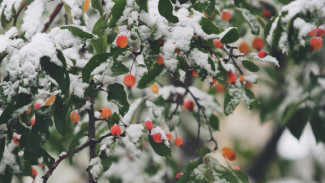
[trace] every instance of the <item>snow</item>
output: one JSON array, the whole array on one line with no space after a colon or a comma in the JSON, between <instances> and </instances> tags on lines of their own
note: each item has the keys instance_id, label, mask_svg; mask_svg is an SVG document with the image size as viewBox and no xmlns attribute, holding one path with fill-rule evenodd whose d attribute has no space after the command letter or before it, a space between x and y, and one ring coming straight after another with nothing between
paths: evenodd
<instances>
[{"instance_id":1,"label":"snow","mask_svg":"<svg viewBox=\"0 0 325 183\"><path fill-rule=\"evenodd\" d=\"M98 157L95 158L91 159L90 164L89 162L89 167L91 167L90 170L90 172L94 180L94 182L102 171L103 169L103 165L101 163L101 159Z\"/></svg>"},{"instance_id":2,"label":"snow","mask_svg":"<svg viewBox=\"0 0 325 183\"><path fill-rule=\"evenodd\" d=\"M266 40L270 46L271 44L272 46L273 37L273 33L276 28L277 28L278 22L280 18L278 17L277 17L272 24L272 25L269 32L268 37L267 35Z\"/></svg>"},{"instance_id":3,"label":"snow","mask_svg":"<svg viewBox=\"0 0 325 183\"><path fill-rule=\"evenodd\" d=\"M132 124L127 128L126 129L126 133L129 138L131 142L135 143L135 144L139 142L139 140L142 135L142 131L144 128L142 124Z\"/></svg>"},{"instance_id":4,"label":"snow","mask_svg":"<svg viewBox=\"0 0 325 183\"><path fill-rule=\"evenodd\" d=\"M300 45L305 45L305 41L304 39L308 34L308 33L316 27L314 24L308 23L304 20L303 19L298 17L298 18L295 19L293 25L295 28L299 30L299 34L298 37L300 41Z\"/></svg>"},{"instance_id":5,"label":"snow","mask_svg":"<svg viewBox=\"0 0 325 183\"><path fill-rule=\"evenodd\" d=\"M216 75L218 73L217 71L213 71L210 64L208 60L209 58L209 54L205 53L201 51L196 48L192 49L189 56L189 59L191 66L195 66L193 65L196 64L199 66L203 69L208 71L208 73L212 75Z\"/></svg>"},{"instance_id":6,"label":"snow","mask_svg":"<svg viewBox=\"0 0 325 183\"><path fill-rule=\"evenodd\" d=\"M0 174L3 175L4 175L7 166L9 166L12 170L13 168L13 173L18 173L20 172L20 168L17 162L15 154L13 152L17 145L12 142L10 142L5 148L4 150L2 159L0 163Z\"/></svg>"},{"instance_id":7,"label":"snow","mask_svg":"<svg viewBox=\"0 0 325 183\"><path fill-rule=\"evenodd\" d=\"M9 29L4 35L0 35L0 53L2 53L6 51L8 47L8 46L12 45L12 41L13 42L10 38L17 35L18 31L16 27L13 27Z\"/></svg>"},{"instance_id":8,"label":"snow","mask_svg":"<svg viewBox=\"0 0 325 183\"><path fill-rule=\"evenodd\" d=\"M282 12L287 12L289 13L285 16L284 17L285 21L287 22L293 17L297 14L300 13L306 14L308 12L306 11L314 12L319 10L324 7L325 1L325 0L296 0L282 7Z\"/></svg>"},{"instance_id":9,"label":"snow","mask_svg":"<svg viewBox=\"0 0 325 183\"><path fill-rule=\"evenodd\" d=\"M84 83L82 82L82 78L78 76L71 74L69 74L70 80L70 88L69 90L70 94L73 94L79 97L79 98L83 98L84 96L85 89L90 85L88 83Z\"/></svg>"},{"instance_id":10,"label":"snow","mask_svg":"<svg viewBox=\"0 0 325 183\"><path fill-rule=\"evenodd\" d=\"M217 112L221 113L223 111L220 105L219 105L214 97L214 96L208 94L193 86L192 85L189 89L195 96L195 97L199 98L199 102L205 109L207 114L214 113L212 112ZM189 99L193 100L190 96Z\"/></svg>"},{"instance_id":11,"label":"snow","mask_svg":"<svg viewBox=\"0 0 325 183\"><path fill-rule=\"evenodd\" d=\"M21 29L25 32L25 36L27 39L31 39L36 32L41 28L40 24L41 24L40 20L44 10L44 0L35 0L29 5L26 11L23 19L23 23Z\"/></svg>"},{"instance_id":12,"label":"snow","mask_svg":"<svg viewBox=\"0 0 325 183\"><path fill-rule=\"evenodd\" d=\"M257 53L252 53L248 54L248 57L253 58L260 61L265 62L269 62L274 64L275 66L280 67L278 60L276 58L269 55L265 56L267 57L261 58L259 57Z\"/></svg>"},{"instance_id":13,"label":"snow","mask_svg":"<svg viewBox=\"0 0 325 183\"><path fill-rule=\"evenodd\" d=\"M80 25L81 23L80 19L82 18L83 1L77 0L63 0L63 2L65 2L71 9L71 14L73 22L76 25Z\"/></svg>"},{"instance_id":14,"label":"snow","mask_svg":"<svg viewBox=\"0 0 325 183\"><path fill-rule=\"evenodd\" d=\"M4 0L1 4L0 10L1 8L1 11L2 9L1 14L3 13L5 15L5 19L9 21L12 17L12 9L13 9L17 12L19 7L21 4L22 0Z\"/></svg>"},{"instance_id":15,"label":"snow","mask_svg":"<svg viewBox=\"0 0 325 183\"><path fill-rule=\"evenodd\" d=\"M62 49L69 48L78 45L82 43L82 40L77 37L74 36L69 30L65 29L61 29L58 27L56 27L52 29L48 35L53 41L56 47L57 48L61 50Z\"/></svg>"}]
</instances>

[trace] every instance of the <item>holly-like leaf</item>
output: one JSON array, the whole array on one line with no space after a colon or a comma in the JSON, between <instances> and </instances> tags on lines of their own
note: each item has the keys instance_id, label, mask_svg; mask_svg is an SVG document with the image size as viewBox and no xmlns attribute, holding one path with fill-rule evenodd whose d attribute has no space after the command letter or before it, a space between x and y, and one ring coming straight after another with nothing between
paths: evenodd
<instances>
[{"instance_id":1,"label":"holly-like leaf","mask_svg":"<svg viewBox=\"0 0 325 183\"><path fill-rule=\"evenodd\" d=\"M60 27L61 29L65 29L69 30L72 34L82 39L93 39L94 37L94 35L81 29L81 28L71 25L65 25Z\"/></svg>"},{"instance_id":2,"label":"holly-like leaf","mask_svg":"<svg viewBox=\"0 0 325 183\"><path fill-rule=\"evenodd\" d=\"M109 27L115 27L117 22L123 14L123 12L125 8L126 4L126 0L118 0L114 5L112 9L111 14L112 18L110 20Z\"/></svg>"},{"instance_id":3,"label":"holly-like leaf","mask_svg":"<svg viewBox=\"0 0 325 183\"><path fill-rule=\"evenodd\" d=\"M169 1L171 0L159 0L158 8L160 15L166 18L169 22L173 23L177 23L179 21L178 17L174 16L173 13L173 6L171 2Z\"/></svg>"},{"instance_id":4,"label":"holly-like leaf","mask_svg":"<svg viewBox=\"0 0 325 183\"><path fill-rule=\"evenodd\" d=\"M163 71L164 67L157 64L154 64L152 68L148 72L144 74L138 83L137 87L141 89L149 87L149 86L155 82L157 78L160 74Z\"/></svg>"},{"instance_id":5,"label":"holly-like leaf","mask_svg":"<svg viewBox=\"0 0 325 183\"><path fill-rule=\"evenodd\" d=\"M259 71L259 67L252 62L247 60L243 60L242 63L243 67L244 67L248 70L252 72L258 72Z\"/></svg>"},{"instance_id":6,"label":"holly-like leaf","mask_svg":"<svg viewBox=\"0 0 325 183\"><path fill-rule=\"evenodd\" d=\"M118 108L120 113L122 116L126 114L128 112L129 108L129 104L127 98L126 91L125 93L123 85L116 83L114 84L112 84L107 87L107 100L116 104Z\"/></svg>"},{"instance_id":7,"label":"holly-like leaf","mask_svg":"<svg viewBox=\"0 0 325 183\"><path fill-rule=\"evenodd\" d=\"M168 157L172 157L171 150L164 142L160 143L156 143L153 139L152 136L148 135L149 141L154 151L159 155L163 157L170 158Z\"/></svg>"}]
</instances>

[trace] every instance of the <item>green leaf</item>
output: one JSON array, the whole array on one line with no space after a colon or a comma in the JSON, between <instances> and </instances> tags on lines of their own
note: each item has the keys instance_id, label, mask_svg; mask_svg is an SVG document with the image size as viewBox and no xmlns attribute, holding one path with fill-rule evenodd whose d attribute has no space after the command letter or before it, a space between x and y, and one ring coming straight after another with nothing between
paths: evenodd
<instances>
[{"instance_id":1,"label":"green leaf","mask_svg":"<svg viewBox=\"0 0 325 183\"><path fill-rule=\"evenodd\" d=\"M7 25L11 22L12 18L11 16L9 21L8 19L7 21L5 14L4 15L5 11L3 10L5 10L7 6L6 4L2 10L1 19L1 25L4 30L6 30Z\"/></svg>"},{"instance_id":2,"label":"green leaf","mask_svg":"<svg viewBox=\"0 0 325 183\"><path fill-rule=\"evenodd\" d=\"M174 16L173 13L173 7L171 2L169 1L171 0L159 0L158 8L160 15L166 18L169 22L173 23L177 23L179 21L178 17Z\"/></svg>"},{"instance_id":3,"label":"green leaf","mask_svg":"<svg viewBox=\"0 0 325 183\"><path fill-rule=\"evenodd\" d=\"M145 10L143 11L148 12L148 0L136 0L136 2L140 8L140 10Z\"/></svg>"},{"instance_id":4,"label":"green leaf","mask_svg":"<svg viewBox=\"0 0 325 183\"><path fill-rule=\"evenodd\" d=\"M105 32L101 34L98 39L94 40L91 40L91 44L94 48L97 54L98 53L103 53L107 52L107 46L108 48L107 39L107 33Z\"/></svg>"},{"instance_id":5,"label":"green leaf","mask_svg":"<svg viewBox=\"0 0 325 183\"><path fill-rule=\"evenodd\" d=\"M113 7L111 11L111 15L112 17L109 24L109 27L115 27L117 22L123 14L123 12L125 8L126 4L126 0L118 0Z\"/></svg>"},{"instance_id":6,"label":"green leaf","mask_svg":"<svg viewBox=\"0 0 325 183\"><path fill-rule=\"evenodd\" d=\"M250 111L254 106L255 102L255 96L253 92L248 89L244 88L244 92L243 94L244 98L243 99L249 107Z\"/></svg>"},{"instance_id":7,"label":"green leaf","mask_svg":"<svg viewBox=\"0 0 325 183\"><path fill-rule=\"evenodd\" d=\"M5 146L5 138L1 138L0 141L0 163L2 159Z\"/></svg>"},{"instance_id":8,"label":"green leaf","mask_svg":"<svg viewBox=\"0 0 325 183\"><path fill-rule=\"evenodd\" d=\"M237 177L241 182L242 183L249 183L249 181L248 177L243 171L237 170L233 170L233 171Z\"/></svg>"},{"instance_id":9,"label":"green leaf","mask_svg":"<svg viewBox=\"0 0 325 183\"><path fill-rule=\"evenodd\" d=\"M219 119L216 115L212 114L211 114L209 118L209 122L211 126L214 130L219 130Z\"/></svg>"},{"instance_id":10,"label":"green leaf","mask_svg":"<svg viewBox=\"0 0 325 183\"><path fill-rule=\"evenodd\" d=\"M204 146L200 148L200 156L203 157L211 152L210 148L209 148L205 146Z\"/></svg>"},{"instance_id":11,"label":"green leaf","mask_svg":"<svg viewBox=\"0 0 325 183\"><path fill-rule=\"evenodd\" d=\"M100 64L105 62L111 55L110 53L101 53L92 57L85 66L82 71L82 76L83 82L88 83L89 83L90 75L92 71L100 65Z\"/></svg>"},{"instance_id":12,"label":"green leaf","mask_svg":"<svg viewBox=\"0 0 325 183\"><path fill-rule=\"evenodd\" d=\"M259 35L260 29L260 28L257 18L253 15L251 14L249 10L242 8L237 8L238 11L241 12L242 15L246 21L249 25L251 29L252 34Z\"/></svg>"},{"instance_id":13,"label":"green leaf","mask_svg":"<svg viewBox=\"0 0 325 183\"><path fill-rule=\"evenodd\" d=\"M194 160L188 163L183 173L184 174L180 176L177 182L178 183L186 183L190 181L190 176L194 169L198 167L201 163L201 160L199 159L195 159L197 160Z\"/></svg>"},{"instance_id":14,"label":"green leaf","mask_svg":"<svg viewBox=\"0 0 325 183\"><path fill-rule=\"evenodd\" d=\"M324 144L325 142L325 132L324 134L325 128L325 122L324 118L321 118L319 114L318 116L318 112L315 112L315 113L311 119L310 122L315 138L317 142L322 141Z\"/></svg>"},{"instance_id":15,"label":"green leaf","mask_svg":"<svg viewBox=\"0 0 325 183\"><path fill-rule=\"evenodd\" d=\"M273 46L276 50L280 50L279 45L279 43L282 33L284 30L282 26L282 17L281 15L278 19L277 26L273 32L272 39L273 37L272 42L272 48Z\"/></svg>"},{"instance_id":16,"label":"green leaf","mask_svg":"<svg viewBox=\"0 0 325 183\"><path fill-rule=\"evenodd\" d=\"M113 161L112 162L112 157L100 157L101 161L101 163L103 166L103 170L102 171L104 172L108 170L111 166Z\"/></svg>"},{"instance_id":17,"label":"green leaf","mask_svg":"<svg viewBox=\"0 0 325 183\"><path fill-rule=\"evenodd\" d=\"M103 14L103 10L102 3L101 5L102 0L91 0L91 3L92 7L98 11L101 16Z\"/></svg>"},{"instance_id":18,"label":"green leaf","mask_svg":"<svg viewBox=\"0 0 325 183\"><path fill-rule=\"evenodd\" d=\"M40 63L43 70L48 74L57 82L59 87L62 91L62 93L66 96L68 96L69 93L70 81L68 72L63 68L50 61L50 58L46 56L40 59Z\"/></svg>"},{"instance_id":19,"label":"green leaf","mask_svg":"<svg viewBox=\"0 0 325 183\"><path fill-rule=\"evenodd\" d=\"M8 122L12 116L12 115L14 112L14 111L31 103L32 99L32 96L28 94L23 93L19 93L14 99L12 99L11 103L8 104L2 113L0 117L0 124L3 124Z\"/></svg>"},{"instance_id":20,"label":"green leaf","mask_svg":"<svg viewBox=\"0 0 325 183\"><path fill-rule=\"evenodd\" d=\"M129 108L129 104L127 98L126 91L125 93L123 85L116 83L114 84L112 84L107 87L107 100L116 104L119 109L119 111L122 116L126 114L128 112Z\"/></svg>"},{"instance_id":21,"label":"green leaf","mask_svg":"<svg viewBox=\"0 0 325 183\"><path fill-rule=\"evenodd\" d=\"M224 85L228 84L227 83L227 72L222 65L221 62L218 62L218 69L219 71L217 75L216 75L218 82Z\"/></svg>"},{"instance_id":22,"label":"green leaf","mask_svg":"<svg viewBox=\"0 0 325 183\"><path fill-rule=\"evenodd\" d=\"M222 32L223 36L221 39L221 42L225 44L233 43L234 42L238 40L239 38L239 33L238 28L234 27L232 27L227 29L226 28L225 32Z\"/></svg>"},{"instance_id":23,"label":"green leaf","mask_svg":"<svg viewBox=\"0 0 325 183\"><path fill-rule=\"evenodd\" d=\"M108 118L107 122L109 130L114 124L118 124L120 119L119 115L115 112L114 112L112 116L109 118Z\"/></svg>"},{"instance_id":24,"label":"green leaf","mask_svg":"<svg viewBox=\"0 0 325 183\"><path fill-rule=\"evenodd\" d=\"M129 70L124 64L116 62L114 62L111 68L112 74L111 72L111 76L119 76L125 74L129 72Z\"/></svg>"},{"instance_id":25,"label":"green leaf","mask_svg":"<svg viewBox=\"0 0 325 183\"><path fill-rule=\"evenodd\" d=\"M69 109L68 105L65 105L63 100L60 95L57 95L54 104L54 121L57 131L63 136L65 135L67 122L67 116Z\"/></svg>"},{"instance_id":26,"label":"green leaf","mask_svg":"<svg viewBox=\"0 0 325 183\"><path fill-rule=\"evenodd\" d=\"M259 71L259 67L252 62L247 60L243 60L242 63L243 67L244 67L248 70L252 72L258 72Z\"/></svg>"},{"instance_id":27,"label":"green leaf","mask_svg":"<svg viewBox=\"0 0 325 183\"><path fill-rule=\"evenodd\" d=\"M304 128L308 121L311 115L311 113L310 109L306 107L307 108L302 108L298 109L293 113L292 117L288 120L287 124L287 128L289 129L293 136L294 136L298 139L299 139L302 133Z\"/></svg>"},{"instance_id":28,"label":"green leaf","mask_svg":"<svg viewBox=\"0 0 325 183\"><path fill-rule=\"evenodd\" d=\"M171 150L168 146L166 146L164 142L160 143L158 143L154 142L153 138L149 134L149 141L154 151L159 155L163 157L170 158L168 157L172 157Z\"/></svg>"},{"instance_id":29,"label":"green leaf","mask_svg":"<svg viewBox=\"0 0 325 183\"><path fill-rule=\"evenodd\" d=\"M83 30L78 27L71 25L65 25L60 27L61 29L65 29L69 30L72 34L80 38L85 39L93 39L94 37L94 35Z\"/></svg>"},{"instance_id":30,"label":"green leaf","mask_svg":"<svg viewBox=\"0 0 325 183\"><path fill-rule=\"evenodd\" d=\"M107 14L103 14L105 15L101 16L95 24L93 28L93 29L92 33L99 36L100 35L105 32L106 32L106 30L109 26L108 20L109 16Z\"/></svg>"},{"instance_id":31,"label":"green leaf","mask_svg":"<svg viewBox=\"0 0 325 183\"><path fill-rule=\"evenodd\" d=\"M36 165L40 164L39 159L43 159L43 163L47 165L49 167L51 167L54 163L55 162L54 158L49 155L43 148L40 148L36 149L32 150L34 151L29 151L25 150L24 154L24 158L29 161L31 165Z\"/></svg>"},{"instance_id":32,"label":"green leaf","mask_svg":"<svg viewBox=\"0 0 325 183\"><path fill-rule=\"evenodd\" d=\"M219 34L220 32L219 28L214 25L211 20L202 17L200 21L200 25L201 25L204 32L208 34Z\"/></svg>"},{"instance_id":33,"label":"green leaf","mask_svg":"<svg viewBox=\"0 0 325 183\"><path fill-rule=\"evenodd\" d=\"M148 87L155 82L157 78L160 74L163 71L164 67L157 64L154 64L152 68L148 72L143 75L138 83L137 88L143 89Z\"/></svg>"},{"instance_id":34,"label":"green leaf","mask_svg":"<svg viewBox=\"0 0 325 183\"><path fill-rule=\"evenodd\" d=\"M227 115L231 114L236 106L238 106L241 100L242 96L242 91L241 87L237 87L232 85L229 85L227 88L224 100L224 111L225 115Z\"/></svg>"}]
</instances>

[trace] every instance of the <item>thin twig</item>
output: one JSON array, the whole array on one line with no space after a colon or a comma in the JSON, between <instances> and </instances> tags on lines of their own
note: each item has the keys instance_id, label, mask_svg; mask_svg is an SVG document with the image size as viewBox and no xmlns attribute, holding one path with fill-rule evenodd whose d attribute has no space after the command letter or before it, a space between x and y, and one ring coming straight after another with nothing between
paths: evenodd
<instances>
[{"instance_id":1,"label":"thin twig","mask_svg":"<svg viewBox=\"0 0 325 183\"><path fill-rule=\"evenodd\" d=\"M19 9L17 13L14 17L13 26L16 27L17 21L19 16L21 12L24 8L27 3L27 2L23 4Z\"/></svg>"},{"instance_id":2,"label":"thin twig","mask_svg":"<svg viewBox=\"0 0 325 183\"><path fill-rule=\"evenodd\" d=\"M46 32L49 27L53 21L60 11L63 5L63 2L60 2L55 8L53 12L51 14L49 20L44 26L42 30L42 32Z\"/></svg>"}]
</instances>

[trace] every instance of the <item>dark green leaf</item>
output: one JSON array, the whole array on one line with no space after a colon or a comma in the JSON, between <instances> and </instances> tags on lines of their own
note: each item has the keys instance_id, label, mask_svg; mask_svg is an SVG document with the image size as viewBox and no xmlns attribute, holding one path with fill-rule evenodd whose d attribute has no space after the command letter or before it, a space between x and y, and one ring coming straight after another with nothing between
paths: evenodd
<instances>
[{"instance_id":1,"label":"dark green leaf","mask_svg":"<svg viewBox=\"0 0 325 183\"><path fill-rule=\"evenodd\" d=\"M257 18L253 15L251 14L249 10L242 8L237 8L238 11L241 12L242 15L246 21L249 25L251 29L251 32L256 35L259 35L260 29L260 28Z\"/></svg>"},{"instance_id":2,"label":"dark green leaf","mask_svg":"<svg viewBox=\"0 0 325 183\"><path fill-rule=\"evenodd\" d=\"M122 116L126 114L128 112L129 108L129 104L127 98L126 91L125 93L123 85L116 83L114 84L112 84L107 87L107 100L116 104L119 109L119 111Z\"/></svg>"},{"instance_id":3,"label":"dark green leaf","mask_svg":"<svg viewBox=\"0 0 325 183\"><path fill-rule=\"evenodd\" d=\"M105 53L107 50L108 45L107 42L107 33L105 32L103 33L100 35L99 34L99 38L95 40L91 40L91 44L94 48L97 54L98 53Z\"/></svg>"},{"instance_id":4,"label":"dark green leaf","mask_svg":"<svg viewBox=\"0 0 325 183\"><path fill-rule=\"evenodd\" d=\"M148 12L148 0L136 0L136 2L140 8L140 10L145 10L143 11Z\"/></svg>"},{"instance_id":5,"label":"dark green leaf","mask_svg":"<svg viewBox=\"0 0 325 183\"><path fill-rule=\"evenodd\" d=\"M247 104L248 105L250 110L254 107L255 101L255 96L253 92L248 89L245 88L244 91L246 93L244 93L246 97L245 96L244 100Z\"/></svg>"},{"instance_id":6,"label":"dark green leaf","mask_svg":"<svg viewBox=\"0 0 325 183\"><path fill-rule=\"evenodd\" d=\"M308 121L311 115L311 112L309 108L299 108L301 109L297 109L292 116L288 121L287 124L287 128L289 129L293 136L294 136L298 139L299 139L302 133L304 128Z\"/></svg>"},{"instance_id":7,"label":"dark green leaf","mask_svg":"<svg viewBox=\"0 0 325 183\"><path fill-rule=\"evenodd\" d=\"M228 115L232 113L236 106L238 106L240 102L242 95L242 89L238 87L231 85L230 84L227 88L224 100L224 111L225 115ZM230 93L229 90L232 90Z\"/></svg>"},{"instance_id":8,"label":"dark green leaf","mask_svg":"<svg viewBox=\"0 0 325 183\"><path fill-rule=\"evenodd\" d=\"M90 39L95 38L93 37L95 36L90 33L86 32L83 30L75 26L71 25L65 25L60 27L61 29L65 29L69 30L72 34L83 39Z\"/></svg>"},{"instance_id":9,"label":"dark green leaf","mask_svg":"<svg viewBox=\"0 0 325 183\"><path fill-rule=\"evenodd\" d=\"M1 138L0 141L0 163L2 159L5 146L5 138Z\"/></svg>"},{"instance_id":10,"label":"dark green leaf","mask_svg":"<svg viewBox=\"0 0 325 183\"><path fill-rule=\"evenodd\" d=\"M112 74L111 72L111 76L117 76L125 74L129 72L129 70L124 64L116 62L114 62L111 68Z\"/></svg>"},{"instance_id":11,"label":"dark green leaf","mask_svg":"<svg viewBox=\"0 0 325 183\"><path fill-rule=\"evenodd\" d=\"M83 82L88 83L89 83L90 75L92 71L102 63L106 61L112 55L108 53L101 53L92 57L85 66L82 71L82 74Z\"/></svg>"},{"instance_id":12,"label":"dark green leaf","mask_svg":"<svg viewBox=\"0 0 325 183\"><path fill-rule=\"evenodd\" d=\"M249 181L248 177L243 171L237 170L233 170L233 171L237 177L241 182L242 183L249 183Z\"/></svg>"},{"instance_id":13,"label":"dark green leaf","mask_svg":"<svg viewBox=\"0 0 325 183\"><path fill-rule=\"evenodd\" d=\"M157 64L154 64L152 68L148 72L144 74L138 83L137 88L143 89L148 87L155 82L157 78L160 74L163 71L164 67Z\"/></svg>"},{"instance_id":14,"label":"dark green leaf","mask_svg":"<svg viewBox=\"0 0 325 183\"><path fill-rule=\"evenodd\" d=\"M173 23L177 23L179 21L177 17L173 15L173 7L171 2L169 1L171 0L159 0L158 8L160 15L166 18L169 22Z\"/></svg>"},{"instance_id":15,"label":"dark green leaf","mask_svg":"<svg viewBox=\"0 0 325 183\"><path fill-rule=\"evenodd\" d=\"M102 0L91 0L91 3L92 7L98 11L101 16L103 14L103 10L102 3L101 5Z\"/></svg>"},{"instance_id":16,"label":"dark green leaf","mask_svg":"<svg viewBox=\"0 0 325 183\"><path fill-rule=\"evenodd\" d=\"M46 56L41 58L40 63L43 70L48 74L58 83L59 87L62 91L62 93L66 96L68 96L69 93L70 81L68 72L63 68L50 61L50 58Z\"/></svg>"},{"instance_id":17,"label":"dark green leaf","mask_svg":"<svg viewBox=\"0 0 325 183\"><path fill-rule=\"evenodd\" d=\"M109 117L107 121L108 127L109 128L111 128L114 124L118 124L120 120L120 117L119 116L115 111L112 116L110 118Z\"/></svg>"},{"instance_id":18,"label":"dark green leaf","mask_svg":"<svg viewBox=\"0 0 325 183\"><path fill-rule=\"evenodd\" d=\"M282 26L282 19L281 15L278 19L277 26L273 32L272 47L274 47L276 50L280 50L279 45L279 43L282 33L284 30Z\"/></svg>"},{"instance_id":19,"label":"dark green leaf","mask_svg":"<svg viewBox=\"0 0 325 183\"><path fill-rule=\"evenodd\" d=\"M204 146L200 148L200 156L203 157L209 153L211 152L210 148L209 148L205 146Z\"/></svg>"},{"instance_id":20,"label":"dark green leaf","mask_svg":"<svg viewBox=\"0 0 325 183\"><path fill-rule=\"evenodd\" d=\"M111 11L111 15L112 17L109 24L109 27L115 27L117 22L123 14L123 12L125 8L126 4L126 0L118 0L113 7Z\"/></svg>"},{"instance_id":21,"label":"dark green leaf","mask_svg":"<svg viewBox=\"0 0 325 183\"><path fill-rule=\"evenodd\" d=\"M201 25L204 32L208 34L219 34L220 32L219 28L214 25L211 20L210 20L206 18L201 18L200 22L200 26Z\"/></svg>"},{"instance_id":22,"label":"dark green leaf","mask_svg":"<svg viewBox=\"0 0 325 183\"><path fill-rule=\"evenodd\" d=\"M224 68L220 62L218 62L218 69L219 71L217 75L216 75L218 82L224 85L228 84L227 83L227 72Z\"/></svg>"},{"instance_id":23,"label":"dark green leaf","mask_svg":"<svg viewBox=\"0 0 325 183\"><path fill-rule=\"evenodd\" d=\"M211 126L214 130L219 130L219 119L216 115L212 114L211 114L209 118L209 122Z\"/></svg>"},{"instance_id":24,"label":"dark green leaf","mask_svg":"<svg viewBox=\"0 0 325 183\"><path fill-rule=\"evenodd\" d=\"M186 183L190 181L190 176L194 169L198 167L201 163L201 160L199 159L195 159L197 160L194 160L187 164L187 165L183 173L184 174L180 176L177 182L178 183Z\"/></svg>"},{"instance_id":25,"label":"dark green leaf","mask_svg":"<svg viewBox=\"0 0 325 183\"><path fill-rule=\"evenodd\" d=\"M56 128L61 135L64 136L66 131L67 120L67 116L69 109L68 105L65 105L63 100L60 95L57 95L54 104L54 121Z\"/></svg>"},{"instance_id":26,"label":"dark green leaf","mask_svg":"<svg viewBox=\"0 0 325 183\"><path fill-rule=\"evenodd\" d=\"M155 141L153 140L152 136L149 135L149 141L154 151L159 155L167 158L172 156L171 151L171 149L167 146L166 146L164 142L160 143L153 142Z\"/></svg>"},{"instance_id":27,"label":"dark green leaf","mask_svg":"<svg viewBox=\"0 0 325 183\"><path fill-rule=\"evenodd\" d=\"M243 60L242 63L243 67L244 67L248 70L252 72L258 72L259 71L259 67L252 62L247 60Z\"/></svg>"},{"instance_id":28,"label":"dark green leaf","mask_svg":"<svg viewBox=\"0 0 325 183\"><path fill-rule=\"evenodd\" d=\"M31 165L36 165L40 164L39 159L43 159L43 163L50 167L54 164L54 158L49 155L43 148L38 148L30 151L26 150L25 150L24 154L24 158L29 161Z\"/></svg>"},{"instance_id":29,"label":"dark green leaf","mask_svg":"<svg viewBox=\"0 0 325 183\"><path fill-rule=\"evenodd\" d=\"M315 113L311 119L310 122L313 132L317 142L321 141L321 142L325 143L325 122L324 118L321 118L318 114L318 112L315 112Z\"/></svg>"},{"instance_id":30,"label":"dark green leaf","mask_svg":"<svg viewBox=\"0 0 325 183\"><path fill-rule=\"evenodd\" d=\"M238 40L239 38L239 33L238 29L239 28L234 27L230 28L224 31L227 31L221 39L221 42L225 44L233 43L234 42Z\"/></svg>"}]
</instances>

